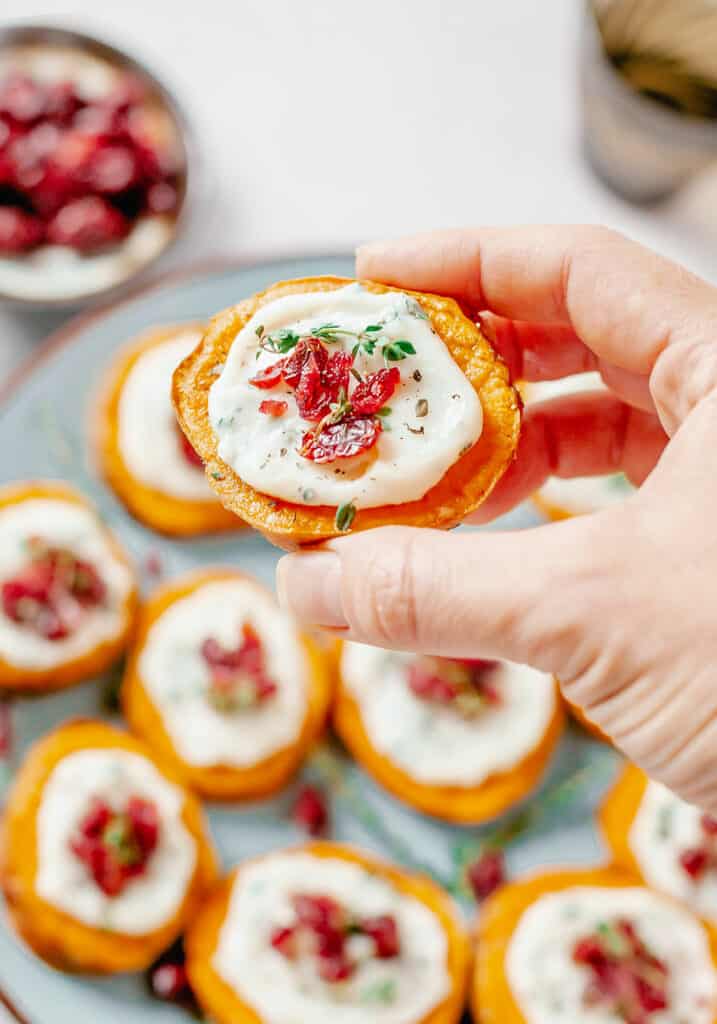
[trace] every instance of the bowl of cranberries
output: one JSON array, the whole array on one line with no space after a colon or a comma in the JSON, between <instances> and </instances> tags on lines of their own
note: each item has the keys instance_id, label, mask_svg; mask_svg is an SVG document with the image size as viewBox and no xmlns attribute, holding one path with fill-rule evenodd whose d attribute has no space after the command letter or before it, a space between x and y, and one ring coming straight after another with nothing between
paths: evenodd
<instances>
[{"instance_id":1,"label":"bowl of cranberries","mask_svg":"<svg viewBox=\"0 0 717 1024\"><path fill-rule=\"evenodd\" d=\"M79 304L117 289L157 260L174 240L186 201L188 178L188 134L183 114L169 92L141 65L117 49L89 36L64 29L16 26L0 32L0 299L40 306Z\"/></svg>"}]
</instances>

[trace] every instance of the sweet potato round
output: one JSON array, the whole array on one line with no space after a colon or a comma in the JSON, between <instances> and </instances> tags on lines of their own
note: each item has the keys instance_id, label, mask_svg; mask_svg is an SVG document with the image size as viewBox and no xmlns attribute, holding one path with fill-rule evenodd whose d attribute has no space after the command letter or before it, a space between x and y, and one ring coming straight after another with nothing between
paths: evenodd
<instances>
[{"instance_id":1,"label":"sweet potato round","mask_svg":"<svg viewBox=\"0 0 717 1024\"><path fill-rule=\"evenodd\" d=\"M494 773L477 786L431 785L412 778L403 768L375 748L365 728L358 703L340 679L333 709L333 720L336 731L354 757L379 783L400 800L424 813L456 824L478 824L498 816L536 787L561 736L565 717L557 686L555 711L539 745L509 771Z\"/></svg>"},{"instance_id":2,"label":"sweet potato round","mask_svg":"<svg viewBox=\"0 0 717 1024\"><path fill-rule=\"evenodd\" d=\"M479 396L483 409L483 430L480 438L421 499L403 504L358 510L352 525L353 531L391 524L452 528L476 508L488 495L514 457L520 432L521 400L509 381L509 372L475 324L466 317L454 300L424 293L410 292L420 303L432 325ZM208 418L208 393L216 377L212 370L224 362L237 334L261 306L287 295L338 289L351 282L339 277L316 277L278 283L214 317L198 348L181 363L174 375L173 398L181 427L203 460L211 483L224 505L263 533L270 541L287 550L337 536L334 507L297 505L266 495L247 485L217 454L217 440ZM361 282L369 291L380 293L400 290L372 282Z\"/></svg>"},{"instance_id":3,"label":"sweet potato round","mask_svg":"<svg viewBox=\"0 0 717 1024\"><path fill-rule=\"evenodd\" d=\"M68 755L84 749L121 749L143 755L170 781L177 784L174 774L142 744L127 734L98 721L78 720L59 727L35 744L28 754L12 786L5 811L0 859L0 875L11 921L17 931L36 954L58 969L70 972L113 973L143 970L176 939L198 912L207 889L216 879L217 866L200 805L192 795L186 794L182 817L185 826L197 843L197 864L182 905L175 918L159 929L144 935L123 935L88 926L40 898L35 889L37 870L37 816L45 786L55 766Z\"/></svg>"},{"instance_id":4,"label":"sweet potato round","mask_svg":"<svg viewBox=\"0 0 717 1024\"><path fill-rule=\"evenodd\" d=\"M191 328L201 330L203 325L194 323L151 329L128 346L122 348L109 370L98 400L92 426L96 462L106 481L133 516L151 529L169 536L186 537L244 528L246 524L222 506L220 502L208 494L206 500L183 499L147 485L133 476L124 459L119 442L119 406L123 389L131 371L144 353L167 342L181 329Z\"/></svg>"},{"instance_id":5,"label":"sweet potato round","mask_svg":"<svg viewBox=\"0 0 717 1024\"><path fill-rule=\"evenodd\" d=\"M116 636L101 643L87 653L55 667L32 669L12 664L0 656L0 691L9 691L24 695L60 690L102 673L120 657L130 640L138 605L137 587L133 585L128 592L121 609L120 622ZM92 510L91 504L78 492L66 485L53 481L29 481L0 488L0 509L30 499L55 499L81 505ZM115 558L134 571L128 557L112 534L97 522Z\"/></svg>"},{"instance_id":6,"label":"sweet potato round","mask_svg":"<svg viewBox=\"0 0 717 1024\"><path fill-rule=\"evenodd\" d=\"M307 635L301 635L310 669L307 713L295 744L278 751L254 765L244 768L228 765L198 766L187 763L178 753L159 712L145 686L139 671L139 659L152 625L173 603L192 593L205 584L216 580L248 578L243 574L233 570L211 569L192 573L159 589L143 608L139 621L136 640L128 661L121 693L123 710L131 729L162 756L186 785L209 800L246 800L269 796L284 786L294 774L323 729L332 695L332 684L326 656Z\"/></svg>"},{"instance_id":7,"label":"sweet potato round","mask_svg":"<svg viewBox=\"0 0 717 1024\"><path fill-rule=\"evenodd\" d=\"M479 922L477 954L471 994L471 1005L474 1018L484 1024L525 1024L525 1019L513 996L506 972L505 962L508 948L521 916L527 908L545 894L560 891L574 886L631 887L640 881L616 868L603 868L557 871L536 875L504 886L487 901L481 913ZM717 944L713 935L707 932L713 961L717 964Z\"/></svg>"},{"instance_id":8,"label":"sweet potato round","mask_svg":"<svg viewBox=\"0 0 717 1024\"><path fill-rule=\"evenodd\" d=\"M426 878L387 864L355 848L330 842L314 842L298 848L296 852L307 852L317 857L338 858L353 862L386 879L403 893L421 901L436 915L445 931L448 943L448 971L453 982L451 994L436 1008L416 1024L457 1024L463 1012L471 957L468 937L449 897L434 883ZM262 1024L262 1019L223 979L215 969L212 962L228 907L233 883L242 869L240 865L216 887L199 916L191 926L185 940L187 966L192 987L204 1011L219 1024Z\"/></svg>"}]
</instances>

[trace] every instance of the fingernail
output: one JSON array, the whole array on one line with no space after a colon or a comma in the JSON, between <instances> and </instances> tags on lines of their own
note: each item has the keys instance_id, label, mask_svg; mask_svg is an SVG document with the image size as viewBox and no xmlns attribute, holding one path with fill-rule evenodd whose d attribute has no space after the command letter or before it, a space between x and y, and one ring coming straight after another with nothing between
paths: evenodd
<instances>
[{"instance_id":1,"label":"fingernail","mask_svg":"<svg viewBox=\"0 0 717 1024\"><path fill-rule=\"evenodd\" d=\"M327 550L294 554L282 557L277 566L277 591L280 604L301 621L308 624L336 628L346 628L348 624L344 616L341 597L341 564L339 556L334 552Z\"/></svg>"}]
</instances>

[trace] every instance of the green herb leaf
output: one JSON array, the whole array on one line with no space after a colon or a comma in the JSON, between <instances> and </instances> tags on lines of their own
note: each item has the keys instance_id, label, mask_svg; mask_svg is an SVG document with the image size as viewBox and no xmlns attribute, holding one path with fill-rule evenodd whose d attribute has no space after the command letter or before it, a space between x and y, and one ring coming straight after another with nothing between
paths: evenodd
<instances>
[{"instance_id":1,"label":"green herb leaf","mask_svg":"<svg viewBox=\"0 0 717 1024\"><path fill-rule=\"evenodd\" d=\"M396 983L394 979L390 978L386 978L377 982L361 991L360 996L361 1003L379 1003L387 1005L394 1002L397 994Z\"/></svg>"},{"instance_id":2,"label":"green herb leaf","mask_svg":"<svg viewBox=\"0 0 717 1024\"><path fill-rule=\"evenodd\" d=\"M368 333L379 332L383 329L383 325L379 324L372 324L365 327L363 333Z\"/></svg>"},{"instance_id":3,"label":"green herb leaf","mask_svg":"<svg viewBox=\"0 0 717 1024\"><path fill-rule=\"evenodd\" d=\"M347 532L351 529L357 510L351 501L338 507L335 518L335 523L336 529L340 532Z\"/></svg>"},{"instance_id":4,"label":"green herb leaf","mask_svg":"<svg viewBox=\"0 0 717 1024\"><path fill-rule=\"evenodd\" d=\"M382 346L382 355L388 361L399 361L405 359L407 355L412 355L416 354L415 348L411 342L405 339L399 339L393 342L387 343Z\"/></svg>"},{"instance_id":5,"label":"green herb leaf","mask_svg":"<svg viewBox=\"0 0 717 1024\"><path fill-rule=\"evenodd\" d=\"M263 324L259 324L255 329L255 333L258 338L261 338L264 332L264 326Z\"/></svg>"},{"instance_id":6,"label":"green herb leaf","mask_svg":"<svg viewBox=\"0 0 717 1024\"><path fill-rule=\"evenodd\" d=\"M389 406L384 406L377 411L376 415L381 417L385 417L389 416L392 412L392 408Z\"/></svg>"}]
</instances>

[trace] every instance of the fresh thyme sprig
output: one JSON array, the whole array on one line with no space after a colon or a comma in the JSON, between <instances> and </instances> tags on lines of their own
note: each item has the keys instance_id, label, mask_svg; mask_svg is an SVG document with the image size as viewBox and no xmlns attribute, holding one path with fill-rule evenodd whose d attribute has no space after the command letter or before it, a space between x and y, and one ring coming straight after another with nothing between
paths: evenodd
<instances>
[{"instance_id":1,"label":"fresh thyme sprig","mask_svg":"<svg viewBox=\"0 0 717 1024\"><path fill-rule=\"evenodd\" d=\"M384 324L369 324L363 330L356 332L335 323L327 323L301 334L288 328L283 328L271 333L266 334L263 325L257 326L255 332L260 341L260 350L281 354L286 354L296 347L300 340L310 337L315 337L329 344L336 343L341 337L356 338L352 351L353 358L361 351L368 355L374 354L385 326ZM383 343L381 347L381 353L386 362L393 362L403 360L409 355L414 355L416 351L412 343L405 338Z\"/></svg>"}]
</instances>

